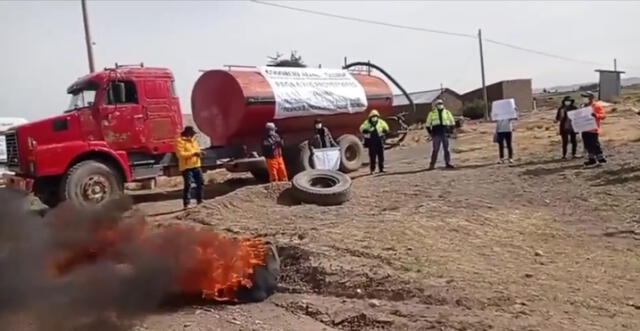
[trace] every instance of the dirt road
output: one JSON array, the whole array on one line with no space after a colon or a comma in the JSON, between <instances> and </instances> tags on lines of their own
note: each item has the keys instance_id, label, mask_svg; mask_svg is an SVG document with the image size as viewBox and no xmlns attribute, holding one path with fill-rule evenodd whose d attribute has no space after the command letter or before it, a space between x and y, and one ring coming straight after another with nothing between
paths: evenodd
<instances>
[{"instance_id":1,"label":"dirt road","mask_svg":"<svg viewBox=\"0 0 640 331\"><path fill-rule=\"evenodd\" d=\"M422 132L413 133L406 145L388 152L389 174L369 176L362 172L353 174L355 198L343 206L331 207L292 204L287 185L258 185L248 178L217 178L224 182L209 184L207 204L188 212L174 212L180 207L179 192L137 193L138 207L150 214L158 226L176 222L192 223L235 234L254 234L276 242L284 264L280 293L259 304L232 306L190 306L148 317L138 330L640 330L640 204L639 117L625 108L611 113L605 126L604 145L611 163L594 169L583 169L581 160L559 161L559 140L552 122L553 111L526 114L519 122L515 134L517 162L512 165L495 165L497 150L491 139L491 124L469 124L454 142L454 157L459 169L426 171L427 143Z\"/></svg>"}]
</instances>

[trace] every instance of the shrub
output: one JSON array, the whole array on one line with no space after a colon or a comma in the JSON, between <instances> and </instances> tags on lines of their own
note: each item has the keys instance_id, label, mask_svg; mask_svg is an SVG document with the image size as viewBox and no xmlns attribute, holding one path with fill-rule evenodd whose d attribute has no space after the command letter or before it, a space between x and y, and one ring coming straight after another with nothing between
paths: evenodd
<instances>
[{"instance_id":1,"label":"shrub","mask_svg":"<svg viewBox=\"0 0 640 331\"><path fill-rule=\"evenodd\" d=\"M485 105L484 101L480 100L481 99L477 99L465 104L462 110L462 113L464 117L475 120L484 118Z\"/></svg>"}]
</instances>

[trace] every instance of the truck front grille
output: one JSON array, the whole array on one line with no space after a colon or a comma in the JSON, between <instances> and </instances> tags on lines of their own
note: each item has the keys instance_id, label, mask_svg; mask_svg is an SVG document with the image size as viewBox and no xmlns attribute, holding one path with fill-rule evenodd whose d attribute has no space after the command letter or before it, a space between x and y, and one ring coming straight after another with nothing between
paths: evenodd
<instances>
[{"instance_id":1,"label":"truck front grille","mask_svg":"<svg viewBox=\"0 0 640 331\"><path fill-rule=\"evenodd\" d=\"M19 167L19 157L18 150L17 137L15 132L7 132L5 134L7 153L7 165L10 167Z\"/></svg>"}]
</instances>

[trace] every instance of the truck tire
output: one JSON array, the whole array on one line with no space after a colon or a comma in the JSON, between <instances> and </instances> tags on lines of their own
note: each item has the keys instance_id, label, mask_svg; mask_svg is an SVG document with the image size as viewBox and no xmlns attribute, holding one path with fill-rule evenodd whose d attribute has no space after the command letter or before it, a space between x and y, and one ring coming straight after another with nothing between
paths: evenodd
<instances>
[{"instance_id":1,"label":"truck tire","mask_svg":"<svg viewBox=\"0 0 640 331\"><path fill-rule=\"evenodd\" d=\"M85 207L95 205L99 205L111 199L119 197L123 194L123 182L118 173L108 165L92 160L80 162L71 168L63 178L60 187L60 192L61 200L68 200L78 207Z\"/></svg>"},{"instance_id":2,"label":"truck tire","mask_svg":"<svg viewBox=\"0 0 640 331\"><path fill-rule=\"evenodd\" d=\"M301 172L312 169L311 153L309 147L308 141L305 141L300 144L286 147L284 153L285 162L287 169L288 174L290 178L296 175Z\"/></svg>"},{"instance_id":3,"label":"truck tire","mask_svg":"<svg viewBox=\"0 0 640 331\"><path fill-rule=\"evenodd\" d=\"M293 197L303 203L314 204L325 206L338 205L350 200L352 195L351 190L351 178L341 172L326 170L308 170L298 174L293 178L292 185L292 191Z\"/></svg>"},{"instance_id":4,"label":"truck tire","mask_svg":"<svg viewBox=\"0 0 640 331\"><path fill-rule=\"evenodd\" d=\"M364 147L362 143L359 138L350 134L346 134L339 137L337 141L340 148L341 154L341 158L340 171L345 173L349 173L358 170L362 166L364 151Z\"/></svg>"}]
</instances>

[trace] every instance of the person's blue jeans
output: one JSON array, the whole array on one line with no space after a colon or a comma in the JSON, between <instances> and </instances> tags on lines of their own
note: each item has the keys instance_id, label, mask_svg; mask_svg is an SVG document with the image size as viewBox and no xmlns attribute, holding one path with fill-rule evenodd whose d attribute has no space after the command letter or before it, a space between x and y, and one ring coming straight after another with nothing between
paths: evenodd
<instances>
[{"instance_id":1,"label":"person's blue jeans","mask_svg":"<svg viewBox=\"0 0 640 331\"><path fill-rule=\"evenodd\" d=\"M432 151L430 165L432 167L434 167L437 161L437 160L441 145L444 152L445 165L451 165L451 158L449 148L449 141L446 133L438 133L436 134L432 134Z\"/></svg>"},{"instance_id":2,"label":"person's blue jeans","mask_svg":"<svg viewBox=\"0 0 640 331\"><path fill-rule=\"evenodd\" d=\"M203 174L200 168L192 168L182 171L184 185L183 192L183 204L185 207L188 206L192 198L192 190L197 203L199 204L203 202L203 187L204 183Z\"/></svg>"}]
</instances>

